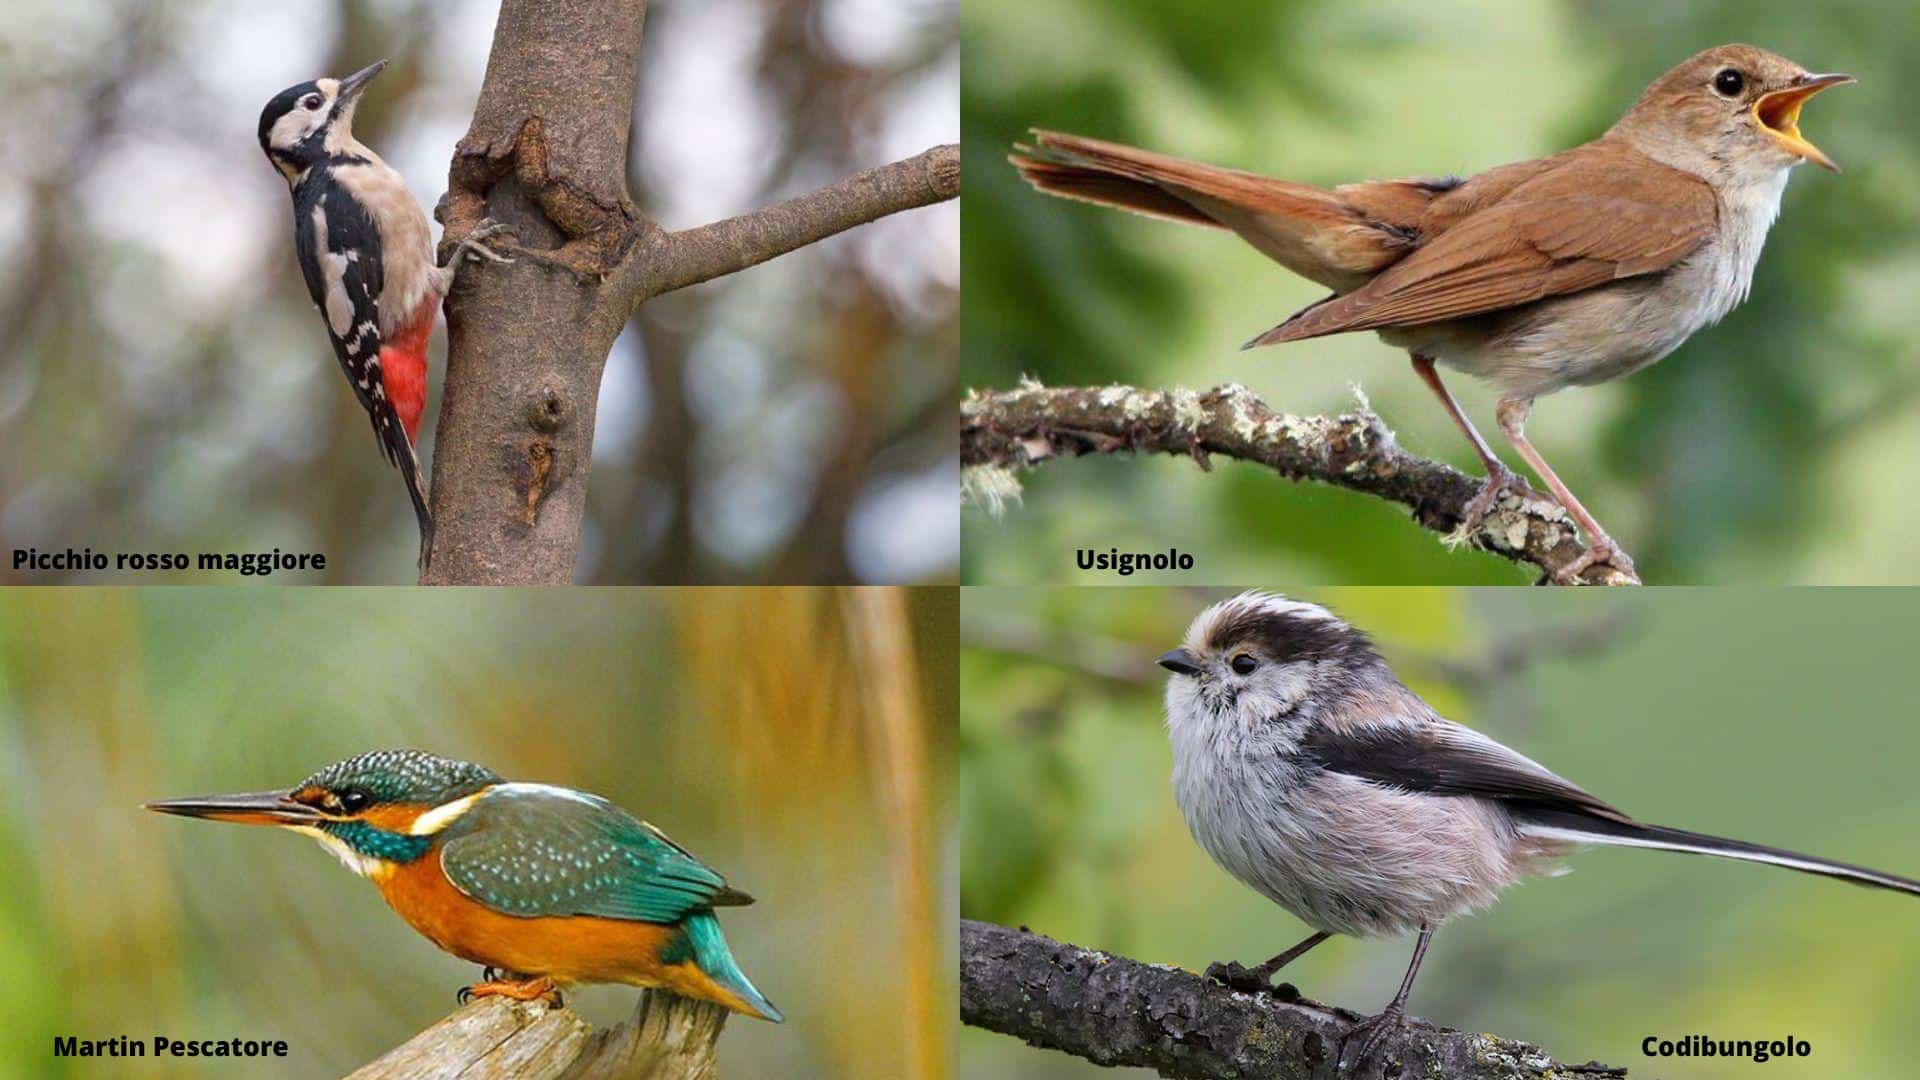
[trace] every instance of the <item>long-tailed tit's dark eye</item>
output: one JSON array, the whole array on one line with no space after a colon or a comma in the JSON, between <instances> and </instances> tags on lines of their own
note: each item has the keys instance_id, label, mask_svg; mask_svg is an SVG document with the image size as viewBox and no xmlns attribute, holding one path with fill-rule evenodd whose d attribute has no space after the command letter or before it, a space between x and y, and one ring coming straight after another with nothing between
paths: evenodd
<instances>
[{"instance_id":1,"label":"long-tailed tit's dark eye","mask_svg":"<svg viewBox=\"0 0 1920 1080\"><path fill-rule=\"evenodd\" d=\"M1745 79L1741 72L1735 69L1729 68L1720 70L1714 77L1713 84L1715 91L1727 97L1735 97L1744 89Z\"/></svg>"},{"instance_id":2,"label":"long-tailed tit's dark eye","mask_svg":"<svg viewBox=\"0 0 1920 1080\"><path fill-rule=\"evenodd\" d=\"M1235 673L1243 676L1251 674L1258 666L1258 660L1250 654L1240 653L1231 658L1230 666Z\"/></svg>"}]
</instances>

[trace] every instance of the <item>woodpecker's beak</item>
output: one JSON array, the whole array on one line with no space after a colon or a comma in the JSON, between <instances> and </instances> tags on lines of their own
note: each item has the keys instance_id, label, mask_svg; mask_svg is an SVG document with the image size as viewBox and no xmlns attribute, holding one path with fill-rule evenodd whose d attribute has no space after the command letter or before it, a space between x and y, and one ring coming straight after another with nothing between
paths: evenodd
<instances>
[{"instance_id":1,"label":"woodpecker's beak","mask_svg":"<svg viewBox=\"0 0 1920 1080\"><path fill-rule=\"evenodd\" d=\"M1801 135L1796 122L1805 102L1820 91L1832 86L1856 82L1853 76L1839 73L1801 75L1791 86L1762 95L1753 105L1753 114L1760 125L1789 153L1837 173L1841 170L1835 162Z\"/></svg>"},{"instance_id":2,"label":"woodpecker's beak","mask_svg":"<svg viewBox=\"0 0 1920 1080\"><path fill-rule=\"evenodd\" d=\"M367 84L384 69L388 62L383 59L340 80L336 99L340 106L350 106L363 91Z\"/></svg>"},{"instance_id":3,"label":"woodpecker's beak","mask_svg":"<svg viewBox=\"0 0 1920 1080\"><path fill-rule=\"evenodd\" d=\"M1201 669L1194 655L1184 648L1177 648L1157 657L1156 664L1178 675L1195 676L1200 675Z\"/></svg>"},{"instance_id":4,"label":"woodpecker's beak","mask_svg":"<svg viewBox=\"0 0 1920 1080\"><path fill-rule=\"evenodd\" d=\"M307 805L293 800L283 791L205 796L145 803L145 809L161 813L242 824L288 826L312 825L324 820L324 816Z\"/></svg>"}]
</instances>

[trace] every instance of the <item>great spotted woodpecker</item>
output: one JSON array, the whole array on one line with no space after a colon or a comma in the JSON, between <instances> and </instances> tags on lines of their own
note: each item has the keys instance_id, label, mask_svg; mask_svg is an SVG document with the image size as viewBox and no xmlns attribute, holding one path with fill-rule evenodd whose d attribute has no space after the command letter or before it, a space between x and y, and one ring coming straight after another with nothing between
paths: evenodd
<instances>
[{"instance_id":1,"label":"great spotted woodpecker","mask_svg":"<svg viewBox=\"0 0 1920 1080\"><path fill-rule=\"evenodd\" d=\"M384 457L403 473L421 533L420 564L424 570L431 554L433 522L422 490L414 444L427 397L427 344L437 310L465 256L510 262L483 243L507 227L488 221L462 239L445 267L436 265L426 216L398 173L353 136L350 122L365 86L387 65L383 60L342 79L324 78L292 86L269 100L260 117L258 135L264 153L289 184L294 212L295 251L311 297L323 315L336 355L358 400L368 412Z\"/></svg>"}]
</instances>

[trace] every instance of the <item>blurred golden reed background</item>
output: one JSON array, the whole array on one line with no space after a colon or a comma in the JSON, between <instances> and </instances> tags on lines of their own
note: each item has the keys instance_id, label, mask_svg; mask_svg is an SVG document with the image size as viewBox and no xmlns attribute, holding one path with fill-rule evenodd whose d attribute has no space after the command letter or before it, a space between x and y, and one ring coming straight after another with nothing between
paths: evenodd
<instances>
[{"instance_id":1,"label":"blurred golden reed background","mask_svg":"<svg viewBox=\"0 0 1920 1080\"><path fill-rule=\"evenodd\" d=\"M362 1064L454 1009L454 991L477 973L405 927L373 890L300 836L160 818L139 809L151 798L292 785L317 767L369 748L411 745L486 764L511 779L557 783L598 793L653 822L760 900L722 918L739 963L788 1016L784 1026L733 1018L719 1043L725 1075L944 1077L952 1056L954 941L953 878L954 593L871 588L542 591L535 605L524 592L119 590L14 590L0 596L1 861L10 871L0 897L0 1076L121 1075L127 1063L51 1059L53 1035L287 1038L294 1052L288 1061L221 1063L221 1075L336 1075ZM597 1025L625 1018L636 991L602 986L580 990L569 1001ZM136 1063L141 1076L199 1075L190 1061Z\"/></svg>"}]
</instances>

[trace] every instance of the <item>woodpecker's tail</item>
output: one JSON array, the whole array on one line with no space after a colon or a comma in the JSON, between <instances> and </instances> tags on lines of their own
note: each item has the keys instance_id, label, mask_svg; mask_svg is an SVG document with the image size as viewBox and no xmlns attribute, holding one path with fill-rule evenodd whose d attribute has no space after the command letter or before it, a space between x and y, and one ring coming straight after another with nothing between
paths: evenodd
<instances>
[{"instance_id":1,"label":"woodpecker's tail","mask_svg":"<svg viewBox=\"0 0 1920 1080\"><path fill-rule=\"evenodd\" d=\"M383 405L379 407L370 406L370 416L375 433L384 457L400 471L405 481L415 513L420 536L418 567L423 572L429 567L434 530L431 514L421 485L419 461L400 418L391 407Z\"/></svg>"},{"instance_id":2,"label":"woodpecker's tail","mask_svg":"<svg viewBox=\"0 0 1920 1080\"><path fill-rule=\"evenodd\" d=\"M1569 811L1541 809L1515 814L1521 833L1532 838L1697 853L1779 866L1868 886L1920 895L1920 881L1853 865L1751 843L1655 825L1615 821Z\"/></svg>"},{"instance_id":3,"label":"woodpecker's tail","mask_svg":"<svg viewBox=\"0 0 1920 1080\"><path fill-rule=\"evenodd\" d=\"M687 918L683 925L683 931L691 948L693 963L723 993L721 1003L741 1012L775 1022L783 1021L782 1013L758 991L736 964L725 942L718 920L709 912L702 911Z\"/></svg>"},{"instance_id":4,"label":"woodpecker's tail","mask_svg":"<svg viewBox=\"0 0 1920 1080\"><path fill-rule=\"evenodd\" d=\"M418 459L409 445L400 468L406 482L415 513L420 536L418 567L423 573L429 568L434 532L434 524L420 483Z\"/></svg>"}]
</instances>

